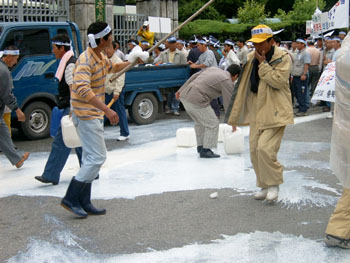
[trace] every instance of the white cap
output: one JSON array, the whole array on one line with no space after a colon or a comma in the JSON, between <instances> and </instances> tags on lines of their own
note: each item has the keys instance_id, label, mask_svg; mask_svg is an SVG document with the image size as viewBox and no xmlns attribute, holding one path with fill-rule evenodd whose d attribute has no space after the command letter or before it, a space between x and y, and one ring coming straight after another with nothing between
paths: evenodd
<instances>
[{"instance_id":1,"label":"white cap","mask_svg":"<svg viewBox=\"0 0 350 263\"><path fill-rule=\"evenodd\" d=\"M144 21L143 26L148 26L149 24L149 22L148 21Z\"/></svg>"}]
</instances>

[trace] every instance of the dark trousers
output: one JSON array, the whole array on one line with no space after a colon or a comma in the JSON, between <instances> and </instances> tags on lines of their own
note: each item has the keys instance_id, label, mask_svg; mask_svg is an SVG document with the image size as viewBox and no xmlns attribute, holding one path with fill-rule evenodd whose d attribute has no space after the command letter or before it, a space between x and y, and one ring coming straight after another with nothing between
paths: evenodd
<instances>
[{"instance_id":1,"label":"dark trousers","mask_svg":"<svg viewBox=\"0 0 350 263\"><path fill-rule=\"evenodd\" d=\"M118 100L113 104L112 108L118 115L119 119L120 135L125 137L129 136L129 129L128 122L128 118L126 115L125 106L124 102L125 94L124 89L120 94Z\"/></svg>"},{"instance_id":2,"label":"dark trousers","mask_svg":"<svg viewBox=\"0 0 350 263\"><path fill-rule=\"evenodd\" d=\"M306 103L307 97L307 85L308 81L307 77L303 82L300 77L294 76L293 78L292 87L293 93L297 100L299 107L299 111L302 112L307 112L307 107Z\"/></svg>"},{"instance_id":3,"label":"dark trousers","mask_svg":"<svg viewBox=\"0 0 350 263\"><path fill-rule=\"evenodd\" d=\"M320 75L318 66L317 65L315 66L310 66L309 69L309 82L311 89L311 98L313 94L318 82Z\"/></svg>"},{"instance_id":4,"label":"dark trousers","mask_svg":"<svg viewBox=\"0 0 350 263\"><path fill-rule=\"evenodd\" d=\"M52 182L57 182L58 184L60 178L60 174L64 167L71 151L71 148L66 147L63 140L62 130L60 126L53 141L51 151L42 176L46 179ZM77 155L80 166L81 164L82 153L82 149L83 148L79 147L74 149ZM70 110L69 108L65 108L62 116L68 115Z\"/></svg>"}]
</instances>

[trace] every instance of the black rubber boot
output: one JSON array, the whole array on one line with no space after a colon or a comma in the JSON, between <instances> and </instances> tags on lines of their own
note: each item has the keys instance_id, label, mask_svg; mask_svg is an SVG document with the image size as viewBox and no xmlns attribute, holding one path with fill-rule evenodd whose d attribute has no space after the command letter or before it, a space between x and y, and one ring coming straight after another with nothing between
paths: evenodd
<instances>
[{"instance_id":1,"label":"black rubber boot","mask_svg":"<svg viewBox=\"0 0 350 263\"><path fill-rule=\"evenodd\" d=\"M200 153L202 151L203 147L204 146L197 146L197 152Z\"/></svg>"},{"instance_id":2,"label":"black rubber boot","mask_svg":"<svg viewBox=\"0 0 350 263\"><path fill-rule=\"evenodd\" d=\"M80 198L79 200L82 207L88 215L102 215L106 213L106 209L98 209L93 206L91 202L91 188L92 184L91 183L87 183L86 186L81 193Z\"/></svg>"},{"instance_id":3,"label":"black rubber boot","mask_svg":"<svg viewBox=\"0 0 350 263\"><path fill-rule=\"evenodd\" d=\"M201 152L200 153L200 158L219 158L220 156L220 155L213 153L211 149L203 148Z\"/></svg>"},{"instance_id":4,"label":"black rubber boot","mask_svg":"<svg viewBox=\"0 0 350 263\"><path fill-rule=\"evenodd\" d=\"M73 177L70 183L65 196L61 201L61 206L62 206L66 209L71 212L75 215L80 218L85 218L89 215L83 210L79 201L79 198L86 186L86 183L80 182L78 181Z\"/></svg>"}]
</instances>

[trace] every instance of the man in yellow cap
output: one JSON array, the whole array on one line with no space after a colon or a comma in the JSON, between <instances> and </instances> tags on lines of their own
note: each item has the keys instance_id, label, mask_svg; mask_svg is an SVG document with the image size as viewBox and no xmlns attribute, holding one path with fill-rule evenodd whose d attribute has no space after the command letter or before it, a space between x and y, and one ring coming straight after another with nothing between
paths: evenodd
<instances>
[{"instance_id":1,"label":"man in yellow cap","mask_svg":"<svg viewBox=\"0 0 350 263\"><path fill-rule=\"evenodd\" d=\"M231 110L228 109L225 121L234 127L238 125L250 125L250 133L249 137L251 161L257 177L257 185L262 190L254 195L255 199L260 200L275 201L278 197L279 185L283 183L283 167L277 160L277 156L286 125L293 124L293 111L289 86L289 79L292 63L287 51L273 45L273 31L267 25L258 25L251 30L252 37L249 41L253 42L255 47L255 51L249 53L241 77L237 83L231 101Z\"/></svg>"}]
</instances>

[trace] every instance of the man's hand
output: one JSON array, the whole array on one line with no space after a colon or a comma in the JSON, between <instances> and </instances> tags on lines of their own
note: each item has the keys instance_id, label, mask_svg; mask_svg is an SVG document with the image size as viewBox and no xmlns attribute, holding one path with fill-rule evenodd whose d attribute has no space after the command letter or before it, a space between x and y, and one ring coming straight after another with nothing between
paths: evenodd
<instances>
[{"instance_id":1,"label":"man's hand","mask_svg":"<svg viewBox=\"0 0 350 263\"><path fill-rule=\"evenodd\" d=\"M188 61L188 62L186 63L190 65L194 63L192 61Z\"/></svg>"},{"instance_id":2,"label":"man's hand","mask_svg":"<svg viewBox=\"0 0 350 263\"><path fill-rule=\"evenodd\" d=\"M258 59L259 63L259 64L266 60L265 52L263 50L261 56L256 50L255 52L255 58Z\"/></svg>"},{"instance_id":3,"label":"man's hand","mask_svg":"<svg viewBox=\"0 0 350 263\"><path fill-rule=\"evenodd\" d=\"M307 77L306 74L302 74L300 78L302 81L305 81Z\"/></svg>"},{"instance_id":4,"label":"man's hand","mask_svg":"<svg viewBox=\"0 0 350 263\"><path fill-rule=\"evenodd\" d=\"M108 118L111 124L111 125L115 125L118 124L119 120L119 118L116 112L108 108L105 112L106 117Z\"/></svg>"},{"instance_id":5,"label":"man's hand","mask_svg":"<svg viewBox=\"0 0 350 263\"><path fill-rule=\"evenodd\" d=\"M190 68L194 68L192 69L198 68L198 65L194 63L191 63L190 66Z\"/></svg>"},{"instance_id":6,"label":"man's hand","mask_svg":"<svg viewBox=\"0 0 350 263\"><path fill-rule=\"evenodd\" d=\"M18 120L18 121L23 122L25 121L25 114L21 111L22 110L18 108L16 111L15 110Z\"/></svg>"},{"instance_id":7,"label":"man's hand","mask_svg":"<svg viewBox=\"0 0 350 263\"><path fill-rule=\"evenodd\" d=\"M232 132L235 132L237 130L237 126L232 126Z\"/></svg>"},{"instance_id":8,"label":"man's hand","mask_svg":"<svg viewBox=\"0 0 350 263\"><path fill-rule=\"evenodd\" d=\"M176 99L179 99L180 97L180 93L178 92L175 93Z\"/></svg>"}]
</instances>

